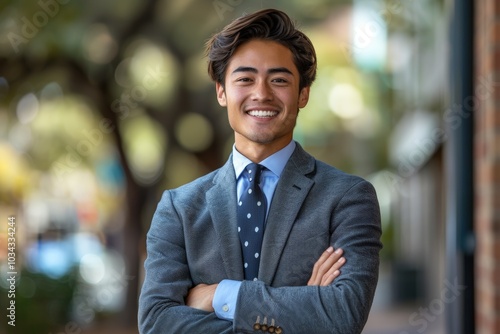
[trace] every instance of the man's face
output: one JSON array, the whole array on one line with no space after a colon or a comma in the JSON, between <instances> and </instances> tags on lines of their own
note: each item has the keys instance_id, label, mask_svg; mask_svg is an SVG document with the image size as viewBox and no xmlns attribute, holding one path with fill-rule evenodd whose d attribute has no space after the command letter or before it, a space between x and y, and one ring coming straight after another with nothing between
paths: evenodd
<instances>
[{"instance_id":1,"label":"man's face","mask_svg":"<svg viewBox=\"0 0 500 334\"><path fill-rule=\"evenodd\" d=\"M248 150L263 149L271 154L287 145L292 139L299 108L303 108L307 103L309 95L309 86L299 91L299 73L294 63L291 51L286 47L274 41L260 40L250 40L236 49L227 66L225 77L225 87L218 83L216 84L217 96L220 106L227 107L230 126L235 132L235 143L238 150L243 153Z\"/></svg>"}]
</instances>

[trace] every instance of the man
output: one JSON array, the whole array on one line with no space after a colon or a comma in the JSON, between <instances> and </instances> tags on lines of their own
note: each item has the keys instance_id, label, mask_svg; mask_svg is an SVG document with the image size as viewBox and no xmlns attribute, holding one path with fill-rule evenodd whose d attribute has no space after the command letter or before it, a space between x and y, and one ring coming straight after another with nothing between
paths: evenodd
<instances>
[{"instance_id":1,"label":"man","mask_svg":"<svg viewBox=\"0 0 500 334\"><path fill-rule=\"evenodd\" d=\"M368 317L378 277L381 227L378 204L373 187L361 178L346 174L315 159L304 151L293 139L293 131L300 108L306 107L310 88L316 73L316 56L310 40L296 29L286 13L270 9L243 16L227 26L207 43L210 75L215 82L218 102L227 109L229 122L235 134L233 152L223 167L177 189L165 191L154 216L147 240L148 257L145 263L146 275L140 298L139 319L141 333L360 333Z\"/></svg>"}]
</instances>

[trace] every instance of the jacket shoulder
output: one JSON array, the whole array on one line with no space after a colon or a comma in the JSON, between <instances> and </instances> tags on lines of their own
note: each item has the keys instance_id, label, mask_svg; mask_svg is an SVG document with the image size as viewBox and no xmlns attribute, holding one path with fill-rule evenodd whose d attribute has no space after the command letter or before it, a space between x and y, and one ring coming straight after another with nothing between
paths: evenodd
<instances>
[{"instance_id":1,"label":"jacket shoulder","mask_svg":"<svg viewBox=\"0 0 500 334\"><path fill-rule=\"evenodd\" d=\"M371 183L361 176L350 174L316 159L316 167L314 175L312 177L317 185L324 186L329 188L339 193L347 192L353 188L359 188L371 193L374 192L374 188Z\"/></svg>"}]
</instances>

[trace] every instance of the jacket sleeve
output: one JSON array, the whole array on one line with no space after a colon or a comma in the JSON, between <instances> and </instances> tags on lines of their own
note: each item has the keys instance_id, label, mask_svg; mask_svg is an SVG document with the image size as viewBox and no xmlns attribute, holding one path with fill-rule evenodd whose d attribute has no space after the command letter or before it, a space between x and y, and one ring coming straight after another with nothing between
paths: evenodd
<instances>
[{"instance_id":1,"label":"jacket sleeve","mask_svg":"<svg viewBox=\"0 0 500 334\"><path fill-rule=\"evenodd\" d=\"M184 333L233 333L231 322L219 319L215 314L189 307L185 305L185 298L189 290L193 285L190 275L186 254L182 225L173 205L170 191L165 191L154 215L150 229L147 236L147 258L145 262L145 276L139 300L139 310L138 317L140 334Z\"/></svg>"},{"instance_id":2,"label":"jacket sleeve","mask_svg":"<svg viewBox=\"0 0 500 334\"><path fill-rule=\"evenodd\" d=\"M295 286L271 287L259 281L254 282L244 281L241 286L235 313L234 328L235 332L254 333L253 326L257 322L281 327L283 333L335 333L350 334L361 333L368 317L378 279L379 253L382 246L380 242L381 231L379 206L373 185L363 180L353 185L343 196L331 211L330 225L332 229L329 242L336 248L342 248L347 261L341 269L341 274L333 283L326 287L312 286ZM297 262L310 263L310 259L297 259Z\"/></svg>"}]
</instances>

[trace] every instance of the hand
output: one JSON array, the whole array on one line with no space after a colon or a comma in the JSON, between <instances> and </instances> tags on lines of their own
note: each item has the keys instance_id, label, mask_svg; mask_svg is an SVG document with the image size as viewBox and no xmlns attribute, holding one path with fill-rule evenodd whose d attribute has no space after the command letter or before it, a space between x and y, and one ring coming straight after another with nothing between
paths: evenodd
<instances>
[{"instance_id":1,"label":"hand","mask_svg":"<svg viewBox=\"0 0 500 334\"><path fill-rule=\"evenodd\" d=\"M213 298L218 284L209 285L205 284L200 284L190 289L186 298L186 305L194 308L204 310L208 312L214 312L212 304Z\"/></svg>"},{"instance_id":2,"label":"hand","mask_svg":"<svg viewBox=\"0 0 500 334\"><path fill-rule=\"evenodd\" d=\"M343 250L339 248L334 252L334 248L330 246L321 256L315 264L313 270L311 277L308 282L308 286L326 286L333 282L334 279L340 275L340 271L339 270L345 262L345 258L341 257Z\"/></svg>"}]
</instances>

